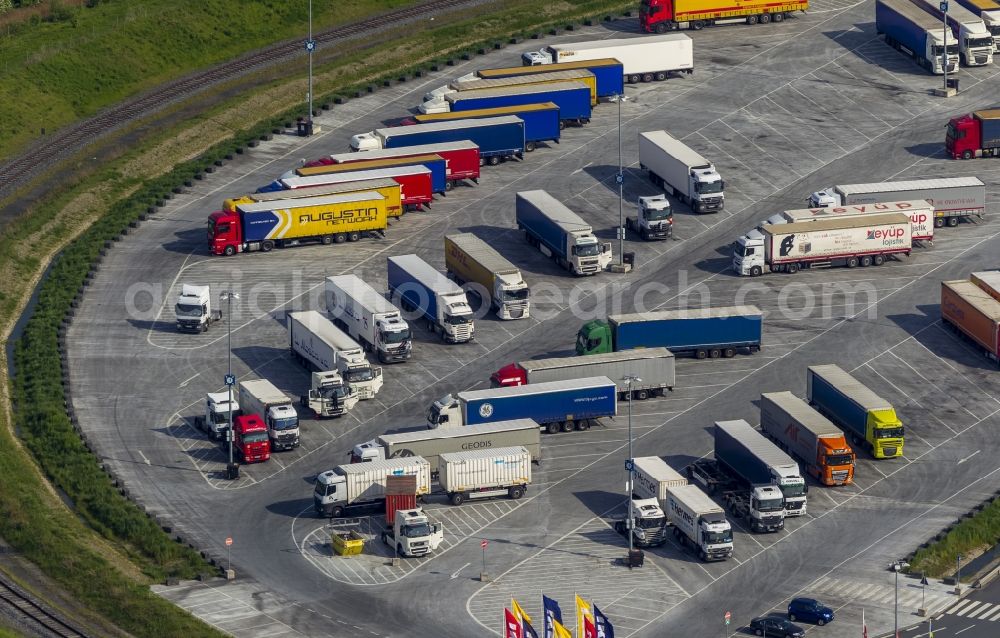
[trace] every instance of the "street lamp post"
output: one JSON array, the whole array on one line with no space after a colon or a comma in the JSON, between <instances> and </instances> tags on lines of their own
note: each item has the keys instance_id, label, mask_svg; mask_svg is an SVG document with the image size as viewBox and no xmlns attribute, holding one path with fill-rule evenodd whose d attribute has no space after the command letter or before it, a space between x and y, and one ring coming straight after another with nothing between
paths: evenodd
<instances>
[{"instance_id":1,"label":"street lamp post","mask_svg":"<svg viewBox=\"0 0 1000 638\"><path fill-rule=\"evenodd\" d=\"M228 370L226 378L226 383L228 390L229 407L228 416L229 425L227 433L228 451L227 478L234 479L238 478L239 466L234 463L233 446L234 441L233 420L233 387L235 383L235 378L232 373L232 345L231 341L232 325L232 299L239 299L239 295L227 289L221 293L220 299L227 302L227 332L228 354Z\"/></svg>"},{"instance_id":2,"label":"street lamp post","mask_svg":"<svg viewBox=\"0 0 1000 638\"><path fill-rule=\"evenodd\" d=\"M306 42L305 47L308 53L308 113L306 123L306 135L312 135L313 131L313 54L316 44L313 38L312 15L312 0L309 0L308 7L308 38Z\"/></svg>"},{"instance_id":3,"label":"street lamp post","mask_svg":"<svg viewBox=\"0 0 1000 638\"><path fill-rule=\"evenodd\" d=\"M628 470L627 493L628 509L627 514L626 527L628 539L630 566L631 568L631 559L634 548L633 539L633 532L634 518L632 494L633 490L634 464L632 426L632 412L631 408L632 400L632 391L633 383L641 382L641 378L632 375L628 375L621 379L627 382L628 420Z\"/></svg>"},{"instance_id":4,"label":"street lamp post","mask_svg":"<svg viewBox=\"0 0 1000 638\"><path fill-rule=\"evenodd\" d=\"M955 583L956 583L955 591L956 595L960 595L961 593L960 573L961 567L961 563L962 555L959 553L957 556L957 567Z\"/></svg>"},{"instance_id":5,"label":"street lamp post","mask_svg":"<svg viewBox=\"0 0 1000 638\"><path fill-rule=\"evenodd\" d=\"M898 575L901 569L907 568L910 565L901 559L898 559L891 564L891 568L893 569L895 581L894 588L894 638L898 638L899 634L898 623Z\"/></svg>"},{"instance_id":6,"label":"street lamp post","mask_svg":"<svg viewBox=\"0 0 1000 638\"><path fill-rule=\"evenodd\" d=\"M948 0L941 0L939 6L943 14L943 54L942 58L943 68L944 88L945 94L947 97L948 83L948 54L947 50L948 40L947 36L948 28L947 24L948 20L948 11L949 5Z\"/></svg>"},{"instance_id":7,"label":"street lamp post","mask_svg":"<svg viewBox=\"0 0 1000 638\"><path fill-rule=\"evenodd\" d=\"M624 180L623 169L622 144L621 103L630 100L624 93L613 95L610 99L618 104L618 171L615 178L619 188L619 226L617 232L619 243L619 258L618 263L623 266L624 262L624 249L625 227L623 215L623 184Z\"/></svg>"}]
</instances>

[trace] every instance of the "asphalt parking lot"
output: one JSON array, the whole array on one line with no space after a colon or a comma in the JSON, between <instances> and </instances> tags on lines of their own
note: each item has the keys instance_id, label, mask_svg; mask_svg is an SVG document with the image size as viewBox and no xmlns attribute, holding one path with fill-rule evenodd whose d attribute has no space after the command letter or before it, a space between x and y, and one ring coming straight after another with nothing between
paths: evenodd
<instances>
[{"instance_id":1,"label":"asphalt parking lot","mask_svg":"<svg viewBox=\"0 0 1000 638\"><path fill-rule=\"evenodd\" d=\"M893 625L886 563L905 554L994 491L1000 386L997 369L939 325L938 282L996 266L1000 172L991 161L955 162L942 157L943 127L948 116L992 104L999 85L993 68L961 69L963 94L946 102L929 94L942 80L925 74L875 36L870 5L817 0L811 13L779 25L722 27L694 33L696 70L692 77L626 88L633 100L621 105L626 215L637 196L657 192L638 169L636 132L664 127L713 160L727 181L725 212L697 217L678 204L673 241L646 244L631 236L625 246L637 256L636 272L574 280L526 244L513 225L514 192L543 187L590 222L603 240L614 241L617 219L618 107L601 104L589 126L564 130L562 142L495 168L485 167L479 185L454 189L430 208L395 220L384 238L223 258L206 254L204 220L225 198L253 190L304 159L344 150L350 136L402 115L426 90L475 68L511 63L535 41L458 65L445 74L387 89L323 114L321 134L307 141L288 136L262 144L174 200L110 251L68 334L75 406L80 423L135 496L193 542L222 554L227 535L242 585L230 593L251 611L260 595L276 603L256 608L271 629L257 631L254 623L226 630L241 636L263 636L273 629L311 635L349 635L331 617L375 635L406 636L422 626L446 637L495 633L498 618L511 595L538 614L541 593L556 597L570 610L574 592L596 602L611 617L620 636L650 636L681 628L700 635L722 632L724 611L733 612L733 630L797 595L814 595L837 609L838 621L809 635L840 636L844 626L859 627L862 606L872 635ZM645 567L631 571L619 565L626 542L608 526L621 512L629 424L623 414L588 431L543 437L545 456L525 499L451 506L433 497L427 508L446 527L445 544L435 556L393 565L378 540L379 520L341 521L370 535L369 555L347 559L330 556L327 522L312 515L310 479L345 459L352 445L389 430L420 426L428 403L447 392L487 386L489 374L509 361L570 353L577 328L587 319L634 308L639 298L647 308L754 303L766 313L762 352L712 362L678 358L676 389L666 397L632 405L636 455L661 455L677 469L711 452L714 420L743 418L756 425L760 392L787 390L803 396L806 365L836 362L894 403L907 429L904 458L878 462L861 452L854 486L811 489L808 513L772 536L736 531L733 560L705 565L672 543L648 552ZM412 362L384 367L386 387L341 419L318 421L303 413L301 448L275 454L268 463L244 467L238 482L224 480L225 455L191 425L205 392L220 390L227 367L226 322L199 336L174 332L172 306L180 283L201 283L242 293L232 315L233 369L239 378L266 377L293 398L305 393L310 377L288 354L284 312L319 308L323 277L349 272L384 290L386 256L414 252L443 268L443 235L459 231L476 233L519 266L536 291L530 319L502 322L488 315L479 321L476 343L449 346L418 326ZM989 214L985 220L939 231L933 243L882 266L739 279L730 269L730 242L772 212L800 207L810 192L834 183L971 175L988 183ZM203 618L219 611L203 594L171 595L163 593ZM614 37L635 28L634 20L575 34L565 40ZM490 582L481 583L483 539Z\"/></svg>"}]
</instances>

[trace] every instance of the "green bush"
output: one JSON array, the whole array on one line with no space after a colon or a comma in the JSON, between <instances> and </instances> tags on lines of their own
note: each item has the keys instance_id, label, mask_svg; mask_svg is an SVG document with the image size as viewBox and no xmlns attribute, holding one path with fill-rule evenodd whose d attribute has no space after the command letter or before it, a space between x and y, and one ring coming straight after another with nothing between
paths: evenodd
<instances>
[{"instance_id":1,"label":"green bush","mask_svg":"<svg viewBox=\"0 0 1000 638\"><path fill-rule=\"evenodd\" d=\"M994 547L1000 542L1000 499L996 499L972 517L964 519L950 530L943 538L916 552L911 563L910 572L915 573L925 573L930 576L939 577L953 573L958 565L956 559L959 554L966 556ZM967 574L970 579L973 574Z\"/></svg>"}]
</instances>

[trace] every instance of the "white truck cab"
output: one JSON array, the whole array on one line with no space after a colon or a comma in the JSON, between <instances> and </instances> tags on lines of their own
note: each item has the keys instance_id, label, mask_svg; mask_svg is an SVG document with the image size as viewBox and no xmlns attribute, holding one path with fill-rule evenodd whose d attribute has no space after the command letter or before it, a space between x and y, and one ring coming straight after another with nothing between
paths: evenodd
<instances>
[{"instance_id":1,"label":"white truck cab","mask_svg":"<svg viewBox=\"0 0 1000 638\"><path fill-rule=\"evenodd\" d=\"M448 394L443 397L435 401L428 410L427 419L427 424L429 429L433 429L439 427L446 427L463 426L463 421L461 408L457 397L452 394Z\"/></svg>"},{"instance_id":2,"label":"white truck cab","mask_svg":"<svg viewBox=\"0 0 1000 638\"><path fill-rule=\"evenodd\" d=\"M230 402L230 392L206 393L205 410L204 416L195 416L195 424L197 428L202 430L213 439L220 440L224 438L230 422L230 411L235 416L239 415L240 409L234 392L232 402Z\"/></svg>"},{"instance_id":3,"label":"white truck cab","mask_svg":"<svg viewBox=\"0 0 1000 638\"><path fill-rule=\"evenodd\" d=\"M311 373L311 385L308 395L304 397L302 403L311 409L317 415L323 417L339 417L355 407L359 399L358 391L344 380L338 371L321 371Z\"/></svg>"},{"instance_id":4,"label":"white truck cab","mask_svg":"<svg viewBox=\"0 0 1000 638\"><path fill-rule=\"evenodd\" d=\"M628 229L639 234L643 240L666 239L672 237L673 223L673 213L670 204L664 194L652 196L639 196L637 202L638 216L626 218L626 225Z\"/></svg>"},{"instance_id":5,"label":"white truck cab","mask_svg":"<svg viewBox=\"0 0 1000 638\"><path fill-rule=\"evenodd\" d=\"M181 289L175 306L176 324L178 330L188 332L205 332L211 323L221 320L221 310L212 313L211 302L210 286L200 285L182 284Z\"/></svg>"},{"instance_id":6,"label":"white truck cab","mask_svg":"<svg viewBox=\"0 0 1000 638\"><path fill-rule=\"evenodd\" d=\"M383 542L390 547L394 547L397 554L402 557L418 557L427 555L437 550L443 540L443 526L438 523L431 523L428 517L420 507L407 510L396 510L392 527L384 530L381 535Z\"/></svg>"}]
</instances>

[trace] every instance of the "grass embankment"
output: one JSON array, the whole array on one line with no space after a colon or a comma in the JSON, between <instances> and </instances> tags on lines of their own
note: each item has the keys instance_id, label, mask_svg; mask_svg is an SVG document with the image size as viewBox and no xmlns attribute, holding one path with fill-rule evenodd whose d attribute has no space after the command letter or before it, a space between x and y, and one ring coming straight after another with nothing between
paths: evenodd
<instances>
[{"instance_id":1,"label":"grass embankment","mask_svg":"<svg viewBox=\"0 0 1000 638\"><path fill-rule=\"evenodd\" d=\"M100 251L152 207L159 206L186 182L200 178L301 111L284 111L303 79L274 86L256 96L241 96L180 127L162 130L111 165L74 186L53 194L11 224L0 240L0 324L9 329L52 255L61 252L40 292L38 305L16 349L17 376L13 384L14 424L33 458L26 455L8 428L0 426L0 535L75 597L136 636L219 635L213 630L149 592L148 583L167 575L187 577L207 568L198 555L178 544L117 491L73 429L65 408L58 332ZM512 0L496 13L448 23L436 29L410 30L406 38L386 38L391 43L346 56L336 64L319 70L316 93L329 92L318 104L380 81L380 72L390 79L415 70L422 62L424 69L446 52L453 57L503 41L511 34L544 22L560 25L576 17L624 9L632 3L606 0L556 3L541 10L526 0ZM65 494L74 507L68 511L42 478L42 472ZM7 427L10 416L4 400L0 420ZM5 366L0 398L8 392ZM248 130L244 126L262 117L268 118Z\"/></svg>"},{"instance_id":2,"label":"grass embankment","mask_svg":"<svg viewBox=\"0 0 1000 638\"><path fill-rule=\"evenodd\" d=\"M0 145L0 157L11 156L40 135L41 127L51 132L143 90L278 41L306 35L309 3L280 0L144 0L140 3L117 1L101 2L92 7L61 5L51 22L37 20L0 26ZM313 24L316 31L356 20L367 15L413 4L418 0L352 0L348 2L313 2Z\"/></svg>"},{"instance_id":3,"label":"grass embankment","mask_svg":"<svg viewBox=\"0 0 1000 638\"><path fill-rule=\"evenodd\" d=\"M991 549L1000 543L1000 499L996 499L974 515L959 522L940 539L921 549L916 552L910 566L910 573L921 573L938 578L953 573L957 567L956 556L962 555L966 561ZM974 574L970 573L963 576L963 580L973 579Z\"/></svg>"}]
</instances>

